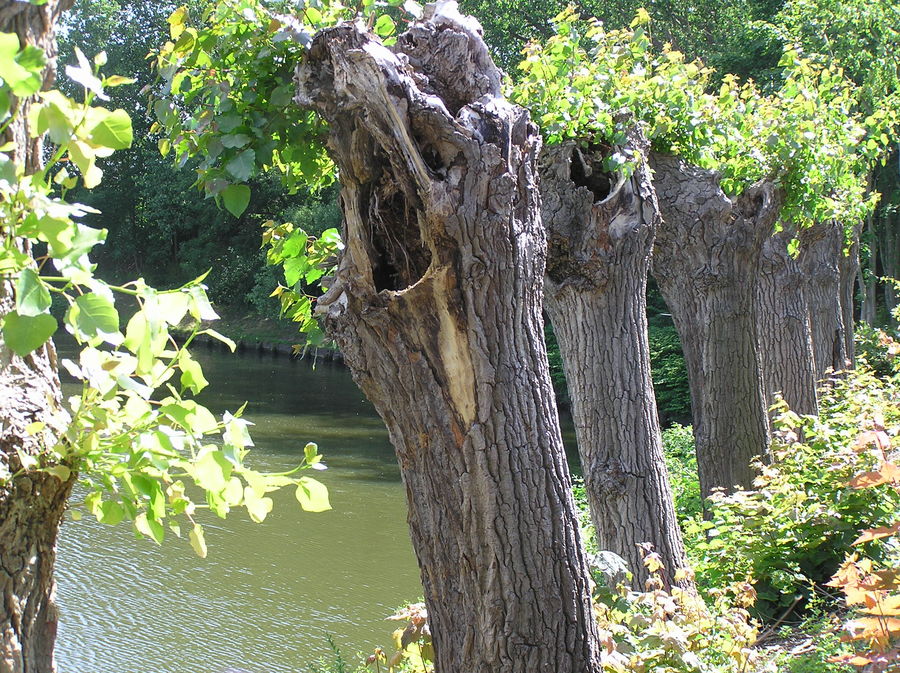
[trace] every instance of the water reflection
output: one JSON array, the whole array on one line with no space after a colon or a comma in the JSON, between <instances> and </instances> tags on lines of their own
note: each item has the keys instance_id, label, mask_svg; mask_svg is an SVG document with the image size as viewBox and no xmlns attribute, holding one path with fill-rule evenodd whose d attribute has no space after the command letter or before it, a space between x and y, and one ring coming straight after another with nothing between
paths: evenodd
<instances>
[{"instance_id":1,"label":"water reflection","mask_svg":"<svg viewBox=\"0 0 900 673\"><path fill-rule=\"evenodd\" d=\"M313 372L308 362L261 356L235 356L197 349L212 386L202 401L216 411L234 409L250 399L246 414L256 425L251 430L256 445L251 464L259 469L279 471L296 464L306 441L318 441L330 470L315 475L329 486L334 511L318 514L303 514L290 492L276 498L275 510L261 527L241 516L205 521L210 552L206 560L197 559L183 540L170 540L161 548L148 541L134 540L126 527L110 528L91 521L66 522L60 541L59 596L62 613L58 653L61 673L218 673L230 666L255 673L304 671L308 663L327 652L326 635L332 634L348 655L388 642L391 625L382 620L400 603L422 593L405 525L405 498L394 456L382 424L343 368L320 363Z\"/></svg>"}]
</instances>

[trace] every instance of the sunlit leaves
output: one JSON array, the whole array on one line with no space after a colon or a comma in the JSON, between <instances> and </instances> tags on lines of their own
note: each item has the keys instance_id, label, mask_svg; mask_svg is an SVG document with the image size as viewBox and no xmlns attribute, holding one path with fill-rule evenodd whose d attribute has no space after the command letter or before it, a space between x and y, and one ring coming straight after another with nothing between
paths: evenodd
<instances>
[{"instance_id":1,"label":"sunlit leaves","mask_svg":"<svg viewBox=\"0 0 900 673\"><path fill-rule=\"evenodd\" d=\"M107 233L84 225L77 220L94 209L64 201L65 192L76 184L75 166L85 187L93 186L103 177L97 161L132 144L131 120L124 111L92 106L92 100L105 98L103 87L129 83L128 78L101 78L98 68L106 59L101 53L92 63L76 51L77 64L67 71L85 90L82 103L53 90L37 94L27 125L32 137L46 135L54 145L47 168L30 176L12 160L13 143L0 147L0 217L8 243L0 248L0 272L15 285L15 309L2 316L3 341L16 355L25 356L44 345L58 327L50 311L54 294L66 308L63 323L81 347L77 360L62 360L62 366L81 386L81 392L67 399L68 426L58 439L51 438L42 456L20 452L21 470L42 470L66 482L74 472L80 473L84 495L83 508L107 525L130 521L136 534L163 543L167 529L180 536L179 516L188 519L190 544L201 558L208 553L202 527L195 519L199 507L206 506L220 517L241 506L254 521L262 521L273 507L272 490L302 484L296 472L321 465L321 455L306 446L296 469L277 475L256 473L242 462L253 441L240 411L218 417L191 397L208 385L201 365L186 348L201 331L234 347L229 339L199 324L218 318L207 296L202 276L178 289L159 292L140 279L119 286L95 278L90 255ZM18 52L18 42L0 34L0 113L6 116L13 84L33 95L28 73L42 74L43 56L30 48ZM237 211L246 207L250 189L230 184L222 197ZM232 168L242 177L250 174L255 149L243 149ZM172 29L186 49L197 32L179 26L176 14ZM127 296L130 315L123 329L114 299ZM194 325L185 342L176 339L175 327L190 317ZM323 508L321 488L314 486L314 507ZM230 144L237 150L248 143L236 133ZM43 422L28 426L36 434L45 431ZM201 504L193 501L198 487L202 494ZM41 250L36 260L28 251ZM0 479L10 478L8 469Z\"/></svg>"},{"instance_id":2,"label":"sunlit leaves","mask_svg":"<svg viewBox=\"0 0 900 673\"><path fill-rule=\"evenodd\" d=\"M4 340L10 349L18 355L23 357L45 344L57 329L57 323L55 318L47 313L34 316L21 315L16 312L10 312L4 317L2 331Z\"/></svg>"},{"instance_id":3,"label":"sunlit leaves","mask_svg":"<svg viewBox=\"0 0 900 673\"><path fill-rule=\"evenodd\" d=\"M0 79L8 90L18 97L25 97L35 94L40 88L43 81L43 71L45 63L45 56L41 50L32 46L28 46L21 50L18 37L14 34L0 33ZM8 96L0 107L0 120L8 114Z\"/></svg>"},{"instance_id":4,"label":"sunlit leaves","mask_svg":"<svg viewBox=\"0 0 900 673\"><path fill-rule=\"evenodd\" d=\"M767 96L751 82L739 82L736 77L725 75L717 93L711 89L711 71L698 62L686 63L682 55L666 46L654 50L646 34L650 16L641 9L629 29L607 31L599 21L582 21L571 7L554 18L556 33L543 43L529 44L520 67L523 74L510 95L531 110L549 143L571 139L608 146L621 144L625 124L639 123L656 151L675 154L700 167L720 172L722 189L731 196L763 177L779 183L786 195L782 217L802 227L828 218L849 221L862 217L874 203L864 197L865 177L871 163L885 152L880 135L885 119L863 120L856 90L836 65L808 59L794 49L786 51L780 64L784 80L780 90ZM608 165L609 170L628 170L629 161ZM616 117L620 110L627 110L631 117Z\"/></svg>"}]
</instances>

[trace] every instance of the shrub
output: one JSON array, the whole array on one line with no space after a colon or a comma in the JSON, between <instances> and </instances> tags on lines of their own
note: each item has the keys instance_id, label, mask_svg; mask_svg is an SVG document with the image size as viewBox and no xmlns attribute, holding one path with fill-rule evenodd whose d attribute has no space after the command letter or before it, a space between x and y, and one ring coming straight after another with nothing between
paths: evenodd
<instances>
[{"instance_id":1,"label":"shrub","mask_svg":"<svg viewBox=\"0 0 900 673\"><path fill-rule=\"evenodd\" d=\"M742 582L726 590L712 592L708 604L697 594L675 587L669 592L665 591L659 574L662 564L659 556L650 551L649 546L643 547L645 562L652 575L644 592L632 592L622 585L615 592L603 591L597 593L595 607L604 651L602 655L604 673L627 673L645 671L664 673L707 671L726 673L754 670L757 656L752 647L756 639L757 629L746 608L753 603L755 593L750 583Z\"/></svg>"},{"instance_id":2,"label":"shrub","mask_svg":"<svg viewBox=\"0 0 900 673\"><path fill-rule=\"evenodd\" d=\"M877 458L856 446L860 419L879 419L879 423L895 431L900 423L897 382L892 379L879 379L868 369L844 373L821 390L820 417L799 417L783 407L777 422L771 464L757 464L760 475L755 481L756 491L740 491L729 495L719 492L709 500L709 521L697 516L686 524L686 541L701 587L724 587L746 578L754 579L759 595L758 613L769 618L808 598L811 584L826 582L852 547L860 529L892 524L900 505L900 493L879 494L850 487L854 475L876 469ZM867 550L876 556L880 553L876 544Z\"/></svg>"}]
</instances>

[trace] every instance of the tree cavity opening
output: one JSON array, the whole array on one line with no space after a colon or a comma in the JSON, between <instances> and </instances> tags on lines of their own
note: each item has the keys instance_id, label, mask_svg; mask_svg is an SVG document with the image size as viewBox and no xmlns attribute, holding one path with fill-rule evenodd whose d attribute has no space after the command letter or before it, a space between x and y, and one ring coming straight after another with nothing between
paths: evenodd
<instances>
[{"instance_id":1,"label":"tree cavity opening","mask_svg":"<svg viewBox=\"0 0 900 673\"><path fill-rule=\"evenodd\" d=\"M588 189L594 197L594 203L599 203L609 196L614 185L613 178L605 169L603 164L604 148L598 145L591 145L584 151L577 147L573 148L570 164L570 179L576 186Z\"/></svg>"},{"instance_id":2,"label":"tree cavity opening","mask_svg":"<svg viewBox=\"0 0 900 673\"><path fill-rule=\"evenodd\" d=\"M431 263L431 252L422 240L418 209L409 203L402 187L391 172L388 158L383 155L384 169L379 180L373 185L369 200L369 217L372 255L371 259L373 279L376 291L387 290L398 291L413 285L425 275Z\"/></svg>"}]
</instances>

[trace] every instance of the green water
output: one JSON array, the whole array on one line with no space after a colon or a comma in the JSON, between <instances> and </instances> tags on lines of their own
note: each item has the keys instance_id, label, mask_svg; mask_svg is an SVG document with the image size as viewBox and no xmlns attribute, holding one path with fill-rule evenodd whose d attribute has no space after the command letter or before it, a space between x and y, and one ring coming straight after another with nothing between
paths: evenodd
<instances>
[{"instance_id":1,"label":"green water","mask_svg":"<svg viewBox=\"0 0 900 673\"><path fill-rule=\"evenodd\" d=\"M333 511L317 514L302 513L290 492L277 498L274 511L261 526L238 514L224 521L213 518L206 523L209 557L198 560L185 541L172 538L160 548L148 540L135 540L127 526L107 527L87 519L63 524L58 567L61 620L57 654L61 673L219 673L230 667L256 673L306 672L309 664L328 652L327 635L331 635L349 661L357 662L356 652L389 645L393 623L383 621L398 605L422 594L416 564L407 535L405 495L386 430L343 368L267 356L237 356L197 349L212 385L203 402L215 410L235 409L249 399L246 416L256 424L251 430L256 446L251 463L259 469L280 471L296 464L307 441L317 441L330 469L315 475L329 487Z\"/></svg>"},{"instance_id":2,"label":"green water","mask_svg":"<svg viewBox=\"0 0 900 673\"><path fill-rule=\"evenodd\" d=\"M305 673L316 659L328 653L327 638L330 634L349 662L358 663L357 652L370 653L375 646L389 647L395 623L383 621L397 606L422 595L418 572L407 533L405 494L386 431L343 367L266 355L235 355L198 348L195 352L212 384L201 400L215 411L233 410L249 400L245 416L256 424L250 431L257 446L247 461L260 470L282 471L298 463L305 442L317 441L330 469L314 474L329 487L333 511L317 514L302 513L291 493L275 494L275 509L261 526L236 511L226 522L212 517L204 521L210 556L198 560L185 540L168 539L162 548L147 540L135 540L127 525L112 528L88 519L63 524L60 543L58 569L61 616L57 653L60 673L220 673L230 668L251 673ZM61 357L73 357L72 348L61 348ZM569 423L566 444L575 445Z\"/></svg>"}]
</instances>

